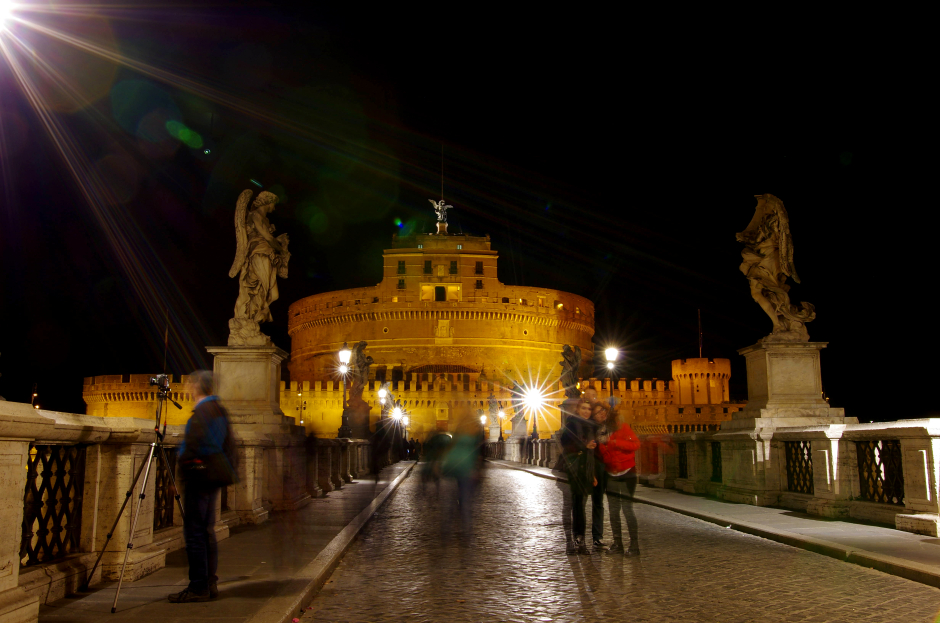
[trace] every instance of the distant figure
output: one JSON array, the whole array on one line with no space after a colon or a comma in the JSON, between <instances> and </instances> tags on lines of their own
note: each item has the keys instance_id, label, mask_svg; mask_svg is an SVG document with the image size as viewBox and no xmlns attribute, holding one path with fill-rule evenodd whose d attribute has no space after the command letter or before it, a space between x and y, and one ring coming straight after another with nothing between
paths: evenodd
<instances>
[{"instance_id":1,"label":"distant figure","mask_svg":"<svg viewBox=\"0 0 940 623\"><path fill-rule=\"evenodd\" d=\"M169 595L169 601L175 603L201 602L216 598L218 594L217 582L218 552L215 534L215 502L221 485L234 482L235 468L233 464L234 442L227 412L214 392L212 372L198 369L189 376L189 389L196 404L192 416L186 424L184 441L179 450L178 463L184 484L184 535L189 566L189 585L183 591Z\"/></svg>"},{"instance_id":2,"label":"distant figure","mask_svg":"<svg viewBox=\"0 0 940 623\"><path fill-rule=\"evenodd\" d=\"M612 431L609 435L603 435L599 440L598 450L607 473L607 496L611 527L613 535L613 545L607 550L608 555L620 553L629 556L639 555L638 536L638 525L633 509L633 498L637 484L637 473L635 465L635 454L641 445L639 439L626 422L620 423L616 410L607 410L606 405L600 404L594 407L593 419ZM626 520L630 539L629 548L625 550L624 546L620 514L622 510Z\"/></svg>"},{"instance_id":3,"label":"distant figure","mask_svg":"<svg viewBox=\"0 0 940 623\"><path fill-rule=\"evenodd\" d=\"M483 456L480 449L484 442L483 430L479 419L471 409L467 408L457 414L452 443L443 460L441 471L444 476L454 478L457 485L456 512L465 536L469 536L471 527L472 503L473 491L478 480L483 460Z\"/></svg>"},{"instance_id":4,"label":"distant figure","mask_svg":"<svg viewBox=\"0 0 940 623\"><path fill-rule=\"evenodd\" d=\"M561 438L565 468L571 493L572 535L574 539L573 546L569 545L569 553L586 554L588 551L584 542L586 527L585 505L587 496L592 494L595 482L594 471L594 449L597 444L594 438L596 426L591 420L591 404L583 398L576 407L576 417L568 417Z\"/></svg>"},{"instance_id":5,"label":"distant figure","mask_svg":"<svg viewBox=\"0 0 940 623\"><path fill-rule=\"evenodd\" d=\"M424 445L424 455L425 461L421 471L422 483L422 489L426 490L428 483L434 483L437 487L441 474L441 461L451 443L451 437L443 432L437 432L427 439Z\"/></svg>"},{"instance_id":6,"label":"distant figure","mask_svg":"<svg viewBox=\"0 0 940 623\"><path fill-rule=\"evenodd\" d=\"M419 461L421 456L422 450L422 446L421 442L417 439L415 439L415 451L414 460Z\"/></svg>"}]
</instances>

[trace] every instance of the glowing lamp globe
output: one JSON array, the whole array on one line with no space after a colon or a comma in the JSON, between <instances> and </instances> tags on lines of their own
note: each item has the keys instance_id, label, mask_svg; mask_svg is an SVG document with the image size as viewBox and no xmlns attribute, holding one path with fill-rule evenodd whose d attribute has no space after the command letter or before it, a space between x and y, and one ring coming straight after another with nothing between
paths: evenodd
<instances>
[{"instance_id":1,"label":"glowing lamp globe","mask_svg":"<svg viewBox=\"0 0 940 623\"><path fill-rule=\"evenodd\" d=\"M538 389L532 388L525 391L523 399L525 404L528 409L539 409L543 403L543 397L541 393Z\"/></svg>"},{"instance_id":2,"label":"glowing lamp globe","mask_svg":"<svg viewBox=\"0 0 940 623\"><path fill-rule=\"evenodd\" d=\"M607 348L605 351L605 356L607 361L612 363L617 360L619 353L616 348Z\"/></svg>"},{"instance_id":3,"label":"glowing lamp globe","mask_svg":"<svg viewBox=\"0 0 940 623\"><path fill-rule=\"evenodd\" d=\"M498 417L501 418L505 418L505 414L504 411L500 410L498 412Z\"/></svg>"},{"instance_id":4,"label":"glowing lamp globe","mask_svg":"<svg viewBox=\"0 0 940 623\"><path fill-rule=\"evenodd\" d=\"M398 419L402 418L403 414L402 409L399 407L395 407L392 412L392 416L394 419Z\"/></svg>"},{"instance_id":5,"label":"glowing lamp globe","mask_svg":"<svg viewBox=\"0 0 940 623\"><path fill-rule=\"evenodd\" d=\"M344 375L348 373L349 369L350 368L346 365L344 364L339 366L339 370L340 374Z\"/></svg>"},{"instance_id":6,"label":"glowing lamp globe","mask_svg":"<svg viewBox=\"0 0 940 623\"><path fill-rule=\"evenodd\" d=\"M342 348L338 353L341 364L348 364L350 360L351 355L351 351L348 346L345 341Z\"/></svg>"},{"instance_id":7,"label":"glowing lamp globe","mask_svg":"<svg viewBox=\"0 0 940 623\"><path fill-rule=\"evenodd\" d=\"M378 397L382 400L384 405L384 399L387 395L387 390L383 387L379 389L378 393Z\"/></svg>"},{"instance_id":8,"label":"glowing lamp globe","mask_svg":"<svg viewBox=\"0 0 940 623\"><path fill-rule=\"evenodd\" d=\"M487 420L487 419L485 415L480 417L481 424L485 425Z\"/></svg>"},{"instance_id":9,"label":"glowing lamp globe","mask_svg":"<svg viewBox=\"0 0 940 623\"><path fill-rule=\"evenodd\" d=\"M402 424L407 427L409 424L409 419L406 415L405 417L402 417Z\"/></svg>"}]
</instances>

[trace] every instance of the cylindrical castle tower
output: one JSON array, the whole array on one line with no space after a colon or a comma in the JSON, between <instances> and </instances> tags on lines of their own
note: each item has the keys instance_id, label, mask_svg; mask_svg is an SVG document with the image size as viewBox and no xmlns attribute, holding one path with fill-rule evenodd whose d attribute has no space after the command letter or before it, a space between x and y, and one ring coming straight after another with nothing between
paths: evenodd
<instances>
[{"instance_id":1,"label":"cylindrical castle tower","mask_svg":"<svg viewBox=\"0 0 940 623\"><path fill-rule=\"evenodd\" d=\"M292 380L309 381L335 379L336 354L344 342L368 341L367 353L373 357L376 380L404 380L404 375L427 373L485 373L489 379L504 381L508 379L524 384L541 383L560 374L560 354L564 344L581 346L585 372L592 368L593 303L586 298L553 289L504 285L497 280L497 251L491 250L489 238L458 235L423 234L393 240L393 248L384 252L384 279L378 286L323 293L302 299L290 305L288 330L292 341L290 367Z\"/></svg>"},{"instance_id":2,"label":"cylindrical castle tower","mask_svg":"<svg viewBox=\"0 0 940 623\"><path fill-rule=\"evenodd\" d=\"M672 373L673 381L672 386L678 404L694 405L699 404L719 404L730 400L728 385L731 372L730 359L714 358L689 358L672 360Z\"/></svg>"}]
</instances>

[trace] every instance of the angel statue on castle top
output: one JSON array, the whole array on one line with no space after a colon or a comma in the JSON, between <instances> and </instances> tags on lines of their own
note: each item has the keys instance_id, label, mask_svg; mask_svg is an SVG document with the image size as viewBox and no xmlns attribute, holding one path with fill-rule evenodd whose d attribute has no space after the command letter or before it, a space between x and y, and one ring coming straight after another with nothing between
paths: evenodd
<instances>
[{"instance_id":1,"label":"angel statue on castle top","mask_svg":"<svg viewBox=\"0 0 940 623\"><path fill-rule=\"evenodd\" d=\"M772 194L754 195L758 202L753 216L745 231L736 234L736 239L744 244L740 269L748 279L752 297L772 320L774 330L762 341L776 341L797 342L808 341L809 336L805 324L815 319L815 307L804 301L799 308L790 302L788 291L790 287L786 282L789 276L795 283L801 283L793 265L793 248L787 212L782 201Z\"/></svg>"},{"instance_id":2,"label":"angel statue on castle top","mask_svg":"<svg viewBox=\"0 0 940 623\"><path fill-rule=\"evenodd\" d=\"M437 217L437 222L447 223L447 210L454 207L451 205L445 204L444 200L436 201L432 199L429 199L433 206Z\"/></svg>"},{"instance_id":3,"label":"angel statue on castle top","mask_svg":"<svg viewBox=\"0 0 940 623\"><path fill-rule=\"evenodd\" d=\"M278 299L277 277L287 278L289 257L288 247L289 239L286 233L274 238L275 226L266 218L275 208L278 198L275 194L262 190L248 208L254 192L249 189L241 193L236 204L235 221L237 247L235 259L228 276L239 278L239 293L236 301L234 316L229 322L230 332L228 340L228 346L270 345L270 338L260 332L259 323L273 321L269 306Z\"/></svg>"}]
</instances>

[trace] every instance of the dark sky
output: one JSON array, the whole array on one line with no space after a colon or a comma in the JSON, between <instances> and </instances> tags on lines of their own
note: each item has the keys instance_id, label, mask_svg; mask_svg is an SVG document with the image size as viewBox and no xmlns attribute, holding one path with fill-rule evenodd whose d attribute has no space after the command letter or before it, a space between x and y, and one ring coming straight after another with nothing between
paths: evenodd
<instances>
[{"instance_id":1,"label":"dark sky","mask_svg":"<svg viewBox=\"0 0 940 623\"><path fill-rule=\"evenodd\" d=\"M702 309L705 355L733 360L732 393L746 394L742 349L770 331L769 322L749 296L734 235L752 218L755 194L773 192L788 207L800 283L790 295L815 304L819 318L808 326L812 339L831 343L823 355L823 384L832 404L865 421L920 417L938 411L929 389L938 372L933 297L937 201L932 190L935 134L921 55L868 29L708 28L636 15L626 20L598 14L474 15L444 7L422 12L310 9L303 13L276 3L232 9L230 4L21 13L2 38L8 54L0 59L0 260L0 396L25 402L35 381L45 408L82 412L81 379L88 375L158 372L163 364L163 317L170 314L169 372L178 374L211 364L204 346L224 344L238 285L226 276L234 256L233 212L237 194L255 181L283 197L271 221L291 236L290 278L281 281L274 323L261 328L288 351L287 305L309 294L379 282L382 251L398 229L430 231L434 217L427 199L440 197L442 147L451 229L493 237L503 283L561 288L596 301L596 344L625 348L624 377L668 378L670 359L697 356L696 309ZM30 46L44 65L26 60ZM13 78L18 67L29 86Z\"/></svg>"}]
</instances>

